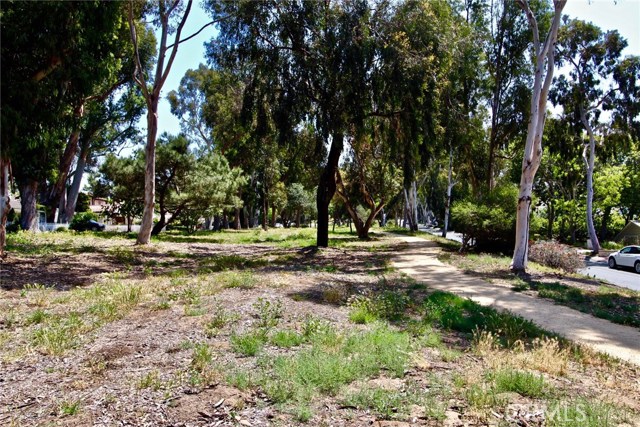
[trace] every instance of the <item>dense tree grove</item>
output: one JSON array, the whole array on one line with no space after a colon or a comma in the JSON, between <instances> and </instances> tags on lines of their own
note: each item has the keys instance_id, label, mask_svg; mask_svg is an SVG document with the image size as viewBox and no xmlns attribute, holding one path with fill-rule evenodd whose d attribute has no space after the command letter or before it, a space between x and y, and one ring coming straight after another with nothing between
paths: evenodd
<instances>
[{"instance_id":1,"label":"dense tree grove","mask_svg":"<svg viewBox=\"0 0 640 427\"><path fill-rule=\"evenodd\" d=\"M199 8L189 0L151 0L144 2L2 2L2 148L0 152L0 238L2 247L11 188L18 194L22 205L20 224L24 230L37 230L37 205L42 205L49 221L67 222L73 217L84 171L91 171L90 192L109 201L106 213L129 224L142 218L138 244L144 244L170 224L196 228L301 226L315 222L318 246L327 246L330 219L352 223L359 238L366 239L376 219L383 225L388 217L415 230L420 222L463 231L468 249L514 251L513 270L526 270L529 241L541 238L577 243L590 239L595 252L630 220L640 216L640 57L622 55L627 42L615 31L606 32L592 24L561 16L566 0L326 0L208 0ZM186 20L195 12L209 15L206 64L194 64L168 96L172 111L181 121L181 135L158 135L158 104L176 53L191 37L183 32ZM141 136L134 123L146 112L146 137ZM136 147L122 155L118 149L127 143ZM551 116L547 96L559 112Z\"/></svg>"}]
</instances>

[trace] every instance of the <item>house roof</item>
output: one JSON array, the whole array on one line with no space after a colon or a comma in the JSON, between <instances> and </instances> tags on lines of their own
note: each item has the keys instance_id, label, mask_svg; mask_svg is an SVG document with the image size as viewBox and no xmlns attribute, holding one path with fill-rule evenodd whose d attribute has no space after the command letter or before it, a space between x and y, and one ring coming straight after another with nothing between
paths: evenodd
<instances>
[{"instance_id":1,"label":"house roof","mask_svg":"<svg viewBox=\"0 0 640 427\"><path fill-rule=\"evenodd\" d=\"M620 232L615 238L616 241L620 240L625 236L632 235L636 235L640 236L640 221L630 221Z\"/></svg>"}]
</instances>

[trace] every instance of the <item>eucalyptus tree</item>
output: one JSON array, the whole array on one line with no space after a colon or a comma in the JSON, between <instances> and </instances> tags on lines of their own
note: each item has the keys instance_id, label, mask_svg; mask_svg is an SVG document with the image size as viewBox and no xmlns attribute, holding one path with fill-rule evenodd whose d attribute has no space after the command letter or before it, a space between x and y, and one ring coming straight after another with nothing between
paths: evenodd
<instances>
[{"instance_id":1,"label":"eucalyptus tree","mask_svg":"<svg viewBox=\"0 0 640 427\"><path fill-rule=\"evenodd\" d=\"M139 5L130 0L128 6L128 19L131 38L134 49L133 57L136 65L134 73L134 79L141 91L147 105L147 137L145 152L146 167L145 172L145 202L141 225L136 244L148 244L152 233L155 195L155 165L156 157L155 148L158 126L158 107L163 87L170 72L180 44L192 36L182 38L183 28L190 13L193 0L152 0L145 4L141 13L150 15L154 25L159 30L160 36L154 73L148 73L143 64L141 56L139 30L136 24L137 14L141 12L133 9Z\"/></svg>"},{"instance_id":2,"label":"eucalyptus tree","mask_svg":"<svg viewBox=\"0 0 640 427\"><path fill-rule=\"evenodd\" d=\"M396 161L403 171L403 183L406 209L410 212L410 228L417 229L417 192L416 177L436 154L442 130L439 124L442 107L440 103L442 93L446 86L452 63L452 54L457 43L454 16L450 5L443 1L411 1L396 4L390 8L386 19L381 22L379 31L382 36L379 58L380 64L373 92L373 116L381 119L384 125L382 132L390 145Z\"/></svg>"},{"instance_id":3,"label":"eucalyptus tree","mask_svg":"<svg viewBox=\"0 0 640 427\"><path fill-rule=\"evenodd\" d=\"M551 24L544 40L540 39L539 21L530 7L528 0L515 0L525 14L532 32L533 41L534 77L533 85L531 89L531 100L528 126L520 179L516 218L516 230L514 254L510 267L512 271L519 272L525 271L528 263L528 248L533 185L536 173L540 165L542 156L542 140L546 115L547 102L549 90L553 78L554 66L554 60L558 30L560 25L562 12L567 0L554 0L554 10Z\"/></svg>"},{"instance_id":4,"label":"eucalyptus tree","mask_svg":"<svg viewBox=\"0 0 640 427\"><path fill-rule=\"evenodd\" d=\"M595 25L577 20L571 20L564 25L560 31L557 63L570 66L569 78L561 75L556 84L554 101L563 105L567 114L573 116L581 125L577 131L587 131L588 142L584 144L583 157L586 173L586 224L594 253L599 253L600 246L593 219L593 177L596 164L596 129L603 104L609 109L618 88L604 89L601 81L612 77L622 51L628 43L615 31L603 32Z\"/></svg>"},{"instance_id":5,"label":"eucalyptus tree","mask_svg":"<svg viewBox=\"0 0 640 427\"><path fill-rule=\"evenodd\" d=\"M2 90L3 94L0 161L1 182L5 184L10 163L20 192L22 208L21 225L23 229L36 230L36 203L41 182L54 181L67 171L58 172L59 154L70 136L73 143L82 110L82 100L96 94L120 65L116 58L122 47L122 40L119 36L123 21L122 4L111 2L7 2L2 3ZM4 245L4 232L0 231L0 246ZM4 212L2 212L0 229L4 230ZM7 184L1 189L6 192ZM8 200L4 194L3 203Z\"/></svg>"},{"instance_id":6,"label":"eucalyptus tree","mask_svg":"<svg viewBox=\"0 0 640 427\"><path fill-rule=\"evenodd\" d=\"M487 25L484 47L486 60L485 65L488 78L486 87L491 118L488 140L488 158L486 176L489 191L495 187L497 174L499 170L498 160L501 149L505 147L515 138L524 136L526 129L523 125L526 121L531 95L530 91L532 76L528 54L531 37L531 30L527 25L527 18L522 12L517 2L510 0L497 0L485 5ZM545 8L547 2L535 2L533 12L540 14Z\"/></svg>"},{"instance_id":7,"label":"eucalyptus tree","mask_svg":"<svg viewBox=\"0 0 640 427\"><path fill-rule=\"evenodd\" d=\"M263 2L243 1L221 2L209 1L207 7L215 20L227 15L231 18L220 22L218 38L209 45L209 56L215 67L239 70L245 81L244 101L245 109L254 119L254 137L264 144L266 138L275 138L280 144L290 138L301 125L311 122L321 137L316 140L318 144L313 150L319 153L328 151L319 177L316 203L318 211L317 245L328 246L329 204L336 190L335 178L349 125L359 124L363 116L362 103L368 101L363 91L369 61L374 60L369 50L355 41L368 37L369 29L366 24L372 12L368 2L361 0L340 2L268 1Z\"/></svg>"}]
</instances>

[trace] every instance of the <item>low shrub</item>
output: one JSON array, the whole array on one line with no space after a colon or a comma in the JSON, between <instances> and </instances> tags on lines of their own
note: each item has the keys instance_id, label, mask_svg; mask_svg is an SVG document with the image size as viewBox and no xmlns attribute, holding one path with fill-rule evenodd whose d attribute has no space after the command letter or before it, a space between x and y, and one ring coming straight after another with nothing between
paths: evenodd
<instances>
[{"instance_id":1,"label":"low shrub","mask_svg":"<svg viewBox=\"0 0 640 427\"><path fill-rule=\"evenodd\" d=\"M584 265L583 261L572 247L553 241L541 241L530 244L529 251L529 258L534 261L549 267L562 269L568 272L574 272Z\"/></svg>"}]
</instances>

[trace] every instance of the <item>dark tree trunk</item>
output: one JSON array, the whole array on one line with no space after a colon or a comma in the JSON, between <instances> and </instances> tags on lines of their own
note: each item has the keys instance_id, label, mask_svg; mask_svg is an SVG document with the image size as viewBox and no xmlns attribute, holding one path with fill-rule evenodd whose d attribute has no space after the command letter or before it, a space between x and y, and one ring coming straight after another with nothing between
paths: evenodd
<instances>
[{"instance_id":1,"label":"dark tree trunk","mask_svg":"<svg viewBox=\"0 0 640 427\"><path fill-rule=\"evenodd\" d=\"M236 230L240 230L240 208L237 208L236 206L235 211L234 227Z\"/></svg>"},{"instance_id":2,"label":"dark tree trunk","mask_svg":"<svg viewBox=\"0 0 640 427\"><path fill-rule=\"evenodd\" d=\"M20 196L21 202L21 213L20 222L22 230L38 231L37 202L38 180L27 179L24 181L19 183Z\"/></svg>"},{"instance_id":3,"label":"dark tree trunk","mask_svg":"<svg viewBox=\"0 0 640 427\"><path fill-rule=\"evenodd\" d=\"M72 184L67 195L67 199L66 206L63 212L60 213L59 218L59 222L67 223L72 219L75 213L77 201L81 186L83 175L90 149L88 140L81 142L80 151L75 170Z\"/></svg>"},{"instance_id":4,"label":"dark tree trunk","mask_svg":"<svg viewBox=\"0 0 640 427\"><path fill-rule=\"evenodd\" d=\"M263 203L262 222L262 226L263 230L267 231L268 228L267 223L267 219L269 207L267 196L265 191L265 194L263 194Z\"/></svg>"},{"instance_id":5,"label":"dark tree trunk","mask_svg":"<svg viewBox=\"0 0 640 427\"><path fill-rule=\"evenodd\" d=\"M336 191L336 173L338 169L339 158L342 152L344 143L342 134L336 134L333 138L328 157L327 163L321 176L319 182L317 194L318 225L317 230L317 247L328 247L329 221L329 205Z\"/></svg>"},{"instance_id":6,"label":"dark tree trunk","mask_svg":"<svg viewBox=\"0 0 640 427\"><path fill-rule=\"evenodd\" d=\"M66 187L67 180L72 163L78 150L78 142L80 133L80 129L76 129L70 136L62 156L60 160L60 164L58 170L58 177L52 188L48 198L47 203L49 210L47 218L47 222L55 222L55 217L60 201L61 196Z\"/></svg>"}]
</instances>

